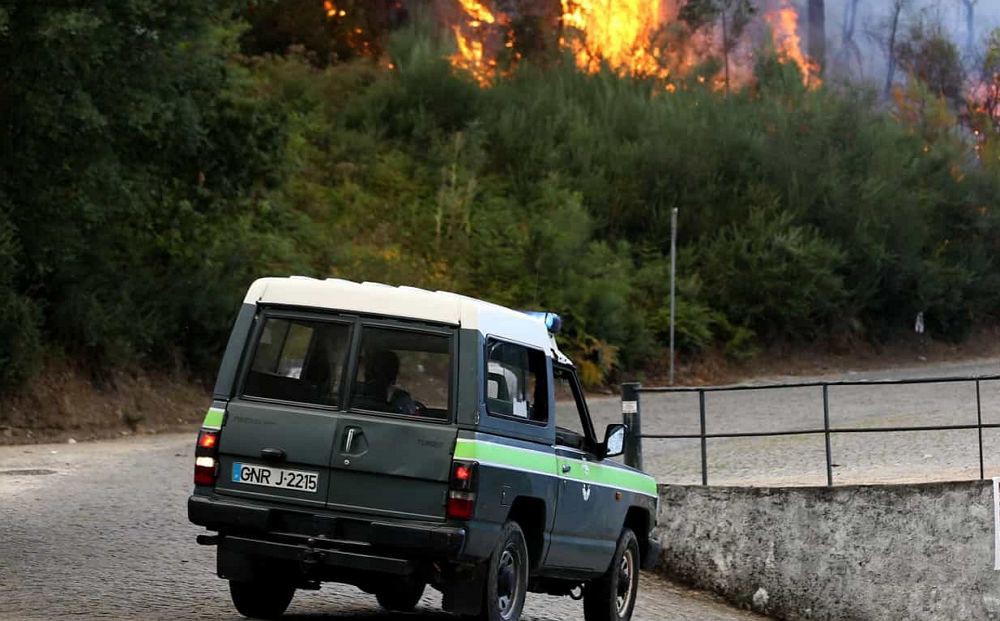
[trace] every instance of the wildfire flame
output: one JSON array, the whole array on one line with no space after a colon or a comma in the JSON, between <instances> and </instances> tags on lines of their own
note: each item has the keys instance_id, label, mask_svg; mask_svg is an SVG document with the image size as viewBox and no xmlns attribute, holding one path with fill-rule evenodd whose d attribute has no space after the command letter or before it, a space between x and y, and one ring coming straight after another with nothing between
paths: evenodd
<instances>
[{"instance_id":1,"label":"wildfire flame","mask_svg":"<svg viewBox=\"0 0 1000 621\"><path fill-rule=\"evenodd\" d=\"M478 27L478 22L483 22L487 24L492 24L496 22L496 17L478 1L474 0L458 0L466 13L473 21L470 25L474 27Z\"/></svg>"},{"instance_id":2,"label":"wildfire flame","mask_svg":"<svg viewBox=\"0 0 1000 621\"><path fill-rule=\"evenodd\" d=\"M325 0L323 3L324 9L328 18L344 17L347 14L345 10L337 8L335 4L330 0Z\"/></svg>"},{"instance_id":3,"label":"wildfire flame","mask_svg":"<svg viewBox=\"0 0 1000 621\"><path fill-rule=\"evenodd\" d=\"M451 58L452 65L465 70L473 76L481 86L488 86L495 77L497 64L496 58L486 52L486 40L489 35L489 27L497 25L498 17L477 0L458 0L467 19L464 25L453 25L452 29L455 35L457 51Z\"/></svg>"},{"instance_id":4,"label":"wildfire flame","mask_svg":"<svg viewBox=\"0 0 1000 621\"><path fill-rule=\"evenodd\" d=\"M771 27L774 46L780 60L795 63L799 68L806 86L816 86L820 85L819 73L820 67L803 53L801 38L798 33L799 17L797 10L789 4L789 0L782 0L781 5L777 10L767 13L764 18Z\"/></svg>"},{"instance_id":5,"label":"wildfire flame","mask_svg":"<svg viewBox=\"0 0 1000 621\"><path fill-rule=\"evenodd\" d=\"M653 33L662 23L660 0L561 0L563 13L562 20L563 25L578 32L579 36L561 39L561 44L571 50L580 68L592 72L599 71L603 61L616 71L637 75L665 77L665 70L659 61L660 51L651 45Z\"/></svg>"},{"instance_id":6,"label":"wildfire flame","mask_svg":"<svg viewBox=\"0 0 1000 621\"><path fill-rule=\"evenodd\" d=\"M571 52L579 69L595 73L604 65L621 74L664 79L666 90L673 92L677 87L673 79L687 73L710 57L720 58L723 38L721 27L716 24L688 35L681 46L665 45L660 35L677 22L680 3L676 0L560 0L562 32L558 44ZM451 26L455 36L457 51L451 58L453 66L467 70L483 87L492 83L497 73L497 54L501 49L514 47L510 16L488 7L488 0L449 0L458 6L461 18ZM754 31L758 36L758 44L768 28L779 62L797 64L808 88L821 84L818 65L803 52L801 38L798 33L799 15L789 0L768 0L762 21ZM747 84L752 77L753 53L751 44L731 45L729 70L733 84ZM707 81L716 89L726 85L720 75Z\"/></svg>"}]
</instances>

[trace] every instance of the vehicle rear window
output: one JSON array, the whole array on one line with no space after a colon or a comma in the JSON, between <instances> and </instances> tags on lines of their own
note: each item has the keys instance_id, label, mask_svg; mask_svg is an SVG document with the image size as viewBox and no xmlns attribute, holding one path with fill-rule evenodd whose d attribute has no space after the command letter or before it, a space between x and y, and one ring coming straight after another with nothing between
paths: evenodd
<instances>
[{"instance_id":1,"label":"vehicle rear window","mask_svg":"<svg viewBox=\"0 0 1000 621\"><path fill-rule=\"evenodd\" d=\"M444 335L377 327L364 327L362 334L359 356L353 385L352 408L395 414L446 419L448 415L451 370L450 337Z\"/></svg>"},{"instance_id":2,"label":"vehicle rear window","mask_svg":"<svg viewBox=\"0 0 1000 621\"><path fill-rule=\"evenodd\" d=\"M262 327L252 362L244 384L244 395L254 397L332 406L339 405L341 390L340 384L349 348L350 326L336 323L268 317Z\"/></svg>"},{"instance_id":3,"label":"vehicle rear window","mask_svg":"<svg viewBox=\"0 0 1000 621\"><path fill-rule=\"evenodd\" d=\"M545 353L516 344L494 341L489 344L488 351L486 387L487 407L491 414L521 419L534 422L548 422L545 359Z\"/></svg>"}]
</instances>

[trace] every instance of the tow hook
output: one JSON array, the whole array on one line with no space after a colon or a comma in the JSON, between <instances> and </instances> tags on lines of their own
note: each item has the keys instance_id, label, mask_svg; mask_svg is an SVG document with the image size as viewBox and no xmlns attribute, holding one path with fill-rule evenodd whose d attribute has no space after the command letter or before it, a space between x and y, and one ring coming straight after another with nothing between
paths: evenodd
<instances>
[{"instance_id":1,"label":"tow hook","mask_svg":"<svg viewBox=\"0 0 1000 621\"><path fill-rule=\"evenodd\" d=\"M197 535L196 540L197 544L207 546L211 546L218 545L220 538L218 535Z\"/></svg>"},{"instance_id":2,"label":"tow hook","mask_svg":"<svg viewBox=\"0 0 1000 621\"><path fill-rule=\"evenodd\" d=\"M302 562L307 573L318 565L322 563L326 555L324 551L314 549L317 542L314 538L309 538L306 543L307 547L302 556Z\"/></svg>"}]
</instances>

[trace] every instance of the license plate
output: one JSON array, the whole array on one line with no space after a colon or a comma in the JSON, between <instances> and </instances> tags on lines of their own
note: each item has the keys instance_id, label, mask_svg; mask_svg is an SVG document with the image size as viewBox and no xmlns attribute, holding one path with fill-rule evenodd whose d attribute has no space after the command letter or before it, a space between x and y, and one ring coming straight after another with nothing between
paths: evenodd
<instances>
[{"instance_id":1,"label":"license plate","mask_svg":"<svg viewBox=\"0 0 1000 621\"><path fill-rule=\"evenodd\" d=\"M251 485L271 487L315 493L318 489L318 473L282 469L259 465L239 463L234 463L232 470L232 482L237 483Z\"/></svg>"}]
</instances>

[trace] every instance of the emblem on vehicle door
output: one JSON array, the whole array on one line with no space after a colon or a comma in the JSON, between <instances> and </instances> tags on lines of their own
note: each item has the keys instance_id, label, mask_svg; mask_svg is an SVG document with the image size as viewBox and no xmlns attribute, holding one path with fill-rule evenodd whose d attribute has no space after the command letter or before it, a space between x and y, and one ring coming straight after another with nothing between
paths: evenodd
<instances>
[{"instance_id":1,"label":"emblem on vehicle door","mask_svg":"<svg viewBox=\"0 0 1000 621\"><path fill-rule=\"evenodd\" d=\"M582 489L582 493L584 501L588 503L591 493L591 489L589 485L585 484Z\"/></svg>"}]
</instances>

